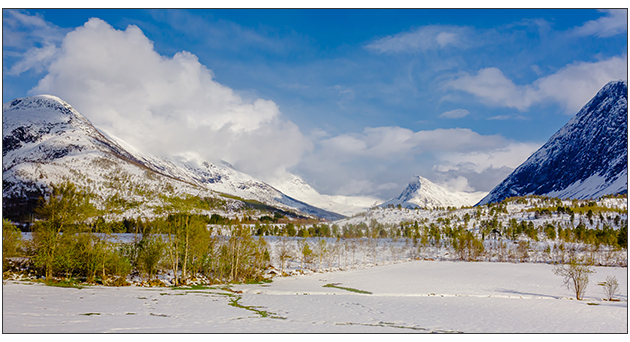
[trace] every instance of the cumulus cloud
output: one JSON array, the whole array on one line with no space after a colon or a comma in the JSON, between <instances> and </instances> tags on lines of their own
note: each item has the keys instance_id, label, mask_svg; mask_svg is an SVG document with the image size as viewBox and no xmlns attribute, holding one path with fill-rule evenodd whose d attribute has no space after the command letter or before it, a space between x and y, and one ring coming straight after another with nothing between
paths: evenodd
<instances>
[{"instance_id":1,"label":"cumulus cloud","mask_svg":"<svg viewBox=\"0 0 630 342\"><path fill-rule=\"evenodd\" d=\"M478 43L478 39L473 37L475 32L472 29L465 27L446 25L430 25L428 26L423 26L412 31L395 34L378 39L366 45L365 48L371 50L381 53L394 53L433 50L442 49L448 47L454 47L462 49L466 49Z\"/></svg>"},{"instance_id":2,"label":"cumulus cloud","mask_svg":"<svg viewBox=\"0 0 630 342\"><path fill-rule=\"evenodd\" d=\"M470 113L468 110L464 109L453 109L455 110L448 111L443 113L439 115L439 117L444 118L461 118L466 116Z\"/></svg>"},{"instance_id":3,"label":"cumulus cloud","mask_svg":"<svg viewBox=\"0 0 630 342\"><path fill-rule=\"evenodd\" d=\"M581 26L574 29L573 34L580 36L589 36L591 35L599 37L608 37L627 32L627 25L628 21L627 14L627 9L607 9L599 11L607 14L606 15L595 20L588 21Z\"/></svg>"},{"instance_id":4,"label":"cumulus cloud","mask_svg":"<svg viewBox=\"0 0 630 342\"><path fill-rule=\"evenodd\" d=\"M573 114L585 104L607 83L613 80L627 79L627 57L616 56L609 59L593 62L578 62L568 65L551 75L539 78L531 84L523 85L517 85L507 77L497 68L492 67L481 69L475 76L465 72L454 79L442 83L443 88L465 91L475 96L481 101L489 105L514 108L520 111L525 111L535 104L544 101L553 101L562 105L565 109L567 114Z\"/></svg>"},{"instance_id":5,"label":"cumulus cloud","mask_svg":"<svg viewBox=\"0 0 630 342\"><path fill-rule=\"evenodd\" d=\"M302 153L311 148L311 141L305 138L294 123L282 119L278 106L272 101L260 99L246 101L233 90L215 81L212 72L199 62L196 56L186 51L178 52L172 57L162 56L155 51L152 43L137 26L130 25L124 31L115 29L100 19L92 18L82 26L67 34L63 40L61 52L48 68L48 73L30 93L46 93L57 95L71 104L100 128L124 140L142 151L160 155L181 155L193 152L210 161L226 160L239 169L260 177L282 171L298 162Z\"/></svg>"}]
</instances>

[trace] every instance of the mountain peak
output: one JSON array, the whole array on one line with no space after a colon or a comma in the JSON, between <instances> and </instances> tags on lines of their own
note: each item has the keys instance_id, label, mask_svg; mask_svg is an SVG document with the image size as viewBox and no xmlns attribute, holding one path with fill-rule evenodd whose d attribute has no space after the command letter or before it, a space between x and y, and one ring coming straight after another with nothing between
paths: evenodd
<instances>
[{"instance_id":1,"label":"mountain peak","mask_svg":"<svg viewBox=\"0 0 630 342\"><path fill-rule=\"evenodd\" d=\"M458 207L472 205L486 194L481 192L471 193L450 191L447 189L438 185L419 175L414 175L410 180L408 185L398 197L379 205L385 207L389 205L400 205L407 208L424 208L451 207Z\"/></svg>"},{"instance_id":2,"label":"mountain peak","mask_svg":"<svg viewBox=\"0 0 630 342\"><path fill-rule=\"evenodd\" d=\"M67 179L90 188L101 201L118 191L124 191L123 197L142 203L141 208L129 209L137 215L141 212L151 212L149 207L156 196L151 195L169 190L179 193L185 193L206 197L219 197L221 193L257 201L302 217L319 217L332 220L343 218L340 214L329 212L292 198L256 178L238 171L225 162L217 165L209 163L194 153L190 153L164 158L141 153L119 139L101 132L87 119L66 102L54 96L41 95L16 99L3 105L3 209L17 216L25 214L35 206L39 197L46 193L51 185ZM226 210L239 205L232 202Z\"/></svg>"},{"instance_id":3,"label":"mountain peak","mask_svg":"<svg viewBox=\"0 0 630 342\"><path fill-rule=\"evenodd\" d=\"M623 81L614 81L607 84L563 127L557 132L537 151L518 167L501 183L490 192L479 204L499 202L508 197L530 195L543 195L552 197L584 199L627 191L627 83Z\"/></svg>"},{"instance_id":4,"label":"mountain peak","mask_svg":"<svg viewBox=\"0 0 630 342\"><path fill-rule=\"evenodd\" d=\"M48 95L33 96L15 99L9 102L3 104L3 136L9 133L15 128L19 126L40 125L44 124L48 125L55 124L75 124L75 126L92 125L87 119L66 102L56 96Z\"/></svg>"},{"instance_id":5,"label":"mountain peak","mask_svg":"<svg viewBox=\"0 0 630 342\"><path fill-rule=\"evenodd\" d=\"M39 95L15 99L7 103L3 104L3 111L34 109L40 109L45 108L47 109L58 110L67 114L71 113L81 115L73 107L66 102L56 96L43 94L45 95Z\"/></svg>"}]
</instances>

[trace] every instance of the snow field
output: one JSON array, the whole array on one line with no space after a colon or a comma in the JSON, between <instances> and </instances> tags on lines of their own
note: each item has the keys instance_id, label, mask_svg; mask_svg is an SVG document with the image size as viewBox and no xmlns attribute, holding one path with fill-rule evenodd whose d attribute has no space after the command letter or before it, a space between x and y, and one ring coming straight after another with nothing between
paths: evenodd
<instances>
[{"instance_id":1,"label":"snow field","mask_svg":"<svg viewBox=\"0 0 630 342\"><path fill-rule=\"evenodd\" d=\"M277 277L268 284L232 285L230 291L216 288L201 290L175 290L167 288L109 287L62 288L11 282L3 284L3 333L46 332L91 332L158 333L174 332L239 333L247 332L264 333L416 333L439 332L494 333L627 333L627 268L595 267L583 301L574 300L571 292L562 286L561 278L553 274L551 265L532 264L414 261L345 272L318 273L288 277ZM604 301L603 287L596 285L610 275L616 276L620 286L619 302ZM327 284L366 291L372 294L362 294L338 288L322 287ZM229 304L236 299L240 307Z\"/></svg>"}]
</instances>

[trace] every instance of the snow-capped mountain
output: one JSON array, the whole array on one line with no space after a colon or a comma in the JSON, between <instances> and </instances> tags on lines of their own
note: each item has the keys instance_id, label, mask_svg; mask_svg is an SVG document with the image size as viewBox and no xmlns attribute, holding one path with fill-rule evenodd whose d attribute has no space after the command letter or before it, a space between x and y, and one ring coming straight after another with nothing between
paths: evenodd
<instances>
[{"instance_id":1,"label":"snow-capped mountain","mask_svg":"<svg viewBox=\"0 0 630 342\"><path fill-rule=\"evenodd\" d=\"M383 201L375 197L363 196L324 195L318 192L300 177L292 174L288 174L284 177L280 178L269 182L278 190L291 197L323 209L349 216L362 212L382 202Z\"/></svg>"},{"instance_id":2,"label":"snow-capped mountain","mask_svg":"<svg viewBox=\"0 0 630 342\"><path fill-rule=\"evenodd\" d=\"M608 194L627 192L628 139L627 82L615 81L607 84L563 127L550 138L548 142L532 155L478 203L483 204L501 201L508 197L534 194L553 197L582 199L595 198Z\"/></svg>"},{"instance_id":3,"label":"snow-capped mountain","mask_svg":"<svg viewBox=\"0 0 630 342\"><path fill-rule=\"evenodd\" d=\"M144 196L146 202L147 193L160 193L167 190L179 193L186 193L208 197L217 197L222 193L253 200L284 209L295 209L307 214L332 220L344 217L291 198L269 185L237 170L228 165L216 165L202 160L195 156L164 158L150 156L140 153L120 140L98 130L82 115L64 101L54 96L42 95L13 100L3 105L3 210L28 211L36 204L36 200L53 184L67 179L86 187L102 198L109 196L117 190L122 191L127 199L132 201ZM221 197L237 207L241 202Z\"/></svg>"},{"instance_id":4,"label":"snow-capped mountain","mask_svg":"<svg viewBox=\"0 0 630 342\"><path fill-rule=\"evenodd\" d=\"M452 207L459 208L463 206L472 206L488 193L482 192L467 193L465 192L453 192L431 182L425 178L417 175L410 180L408 185L398 197L381 204L380 207L386 207L390 205L398 206L399 204L405 208L420 208L427 209Z\"/></svg>"}]
</instances>

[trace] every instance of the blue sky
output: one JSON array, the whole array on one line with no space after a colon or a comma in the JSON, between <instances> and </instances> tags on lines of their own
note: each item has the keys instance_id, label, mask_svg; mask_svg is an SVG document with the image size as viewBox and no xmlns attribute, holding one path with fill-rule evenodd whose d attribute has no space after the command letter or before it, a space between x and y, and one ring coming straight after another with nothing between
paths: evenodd
<instances>
[{"instance_id":1,"label":"blue sky","mask_svg":"<svg viewBox=\"0 0 630 342\"><path fill-rule=\"evenodd\" d=\"M456 10L452 9L358 10L303 9L287 10L128 10L4 9L3 14L3 100L48 92L69 102L97 126L148 153L201 157L213 161L225 160L244 171L272 183L289 172L299 175L323 194L374 196L385 200L398 195L412 175L418 174L456 191L489 191L557 131L608 81L627 78L627 10L555 9Z\"/></svg>"}]
</instances>

